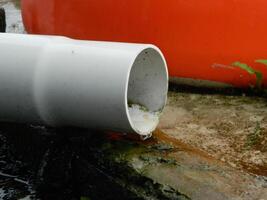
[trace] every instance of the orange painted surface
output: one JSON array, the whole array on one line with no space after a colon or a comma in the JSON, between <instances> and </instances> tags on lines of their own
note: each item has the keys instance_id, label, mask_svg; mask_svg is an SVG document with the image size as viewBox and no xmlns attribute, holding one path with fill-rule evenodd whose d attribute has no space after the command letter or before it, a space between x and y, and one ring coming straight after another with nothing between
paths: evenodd
<instances>
[{"instance_id":1,"label":"orange painted surface","mask_svg":"<svg viewBox=\"0 0 267 200\"><path fill-rule=\"evenodd\" d=\"M148 43L152 43L160 47L166 57L169 68L170 75L174 77L181 77L217 81L232 84L239 87L245 87L251 84L255 84L255 75L250 75L240 68L232 67L231 63L238 61L249 64L253 68L262 72L264 76L264 86L267 87L267 66L253 62L257 59L267 59L267 0L206 0L202 1L196 0L94 0L69 0L65 1L59 0L22 0L23 19L26 29L30 33L65 35L73 38L95 40Z\"/></svg>"}]
</instances>

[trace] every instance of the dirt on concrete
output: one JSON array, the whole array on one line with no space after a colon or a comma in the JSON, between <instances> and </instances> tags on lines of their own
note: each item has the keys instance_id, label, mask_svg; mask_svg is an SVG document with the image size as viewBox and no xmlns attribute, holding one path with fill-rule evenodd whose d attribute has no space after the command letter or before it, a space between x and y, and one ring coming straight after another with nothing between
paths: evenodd
<instances>
[{"instance_id":1,"label":"dirt on concrete","mask_svg":"<svg viewBox=\"0 0 267 200\"><path fill-rule=\"evenodd\" d=\"M202 150L217 159L227 163L235 168L244 170L259 175L267 176L267 102L265 98L252 96L231 96L215 94L194 94L179 92L170 92L168 103L160 122L159 128L167 134L173 137Z\"/></svg>"}]
</instances>

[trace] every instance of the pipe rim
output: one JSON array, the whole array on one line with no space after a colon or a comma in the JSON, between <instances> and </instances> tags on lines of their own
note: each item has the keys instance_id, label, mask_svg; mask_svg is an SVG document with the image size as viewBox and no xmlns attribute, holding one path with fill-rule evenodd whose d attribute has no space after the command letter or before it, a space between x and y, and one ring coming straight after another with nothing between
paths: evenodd
<instances>
[{"instance_id":1,"label":"pipe rim","mask_svg":"<svg viewBox=\"0 0 267 200\"><path fill-rule=\"evenodd\" d=\"M167 102L168 85L169 75L167 65L167 63L164 57L164 56L159 48L153 45L148 45L147 47L143 48L139 51L131 62L130 68L129 69L127 73L126 83L125 96L125 106L127 118L131 128L133 132L138 134L142 137L145 138L150 136L152 132L156 129L157 125L158 125L160 116ZM162 92L164 97L160 106L157 110L158 111L157 120L155 123L150 124L150 125L147 129L147 131L142 131L139 126L134 123L131 115L129 109L130 108L128 103L129 87L130 80L132 71L135 66L137 60L142 54L143 53L148 51L151 51L157 54L158 60L159 58L162 63L161 68L163 73L163 77L162 77L164 80L160 82L164 82ZM143 124L145 123L144 121Z\"/></svg>"}]
</instances>

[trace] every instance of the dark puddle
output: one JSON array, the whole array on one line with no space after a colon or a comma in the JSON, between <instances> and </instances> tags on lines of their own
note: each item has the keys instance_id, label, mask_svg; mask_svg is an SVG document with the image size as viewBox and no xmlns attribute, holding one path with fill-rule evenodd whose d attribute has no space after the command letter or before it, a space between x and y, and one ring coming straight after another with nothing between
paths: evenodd
<instances>
[{"instance_id":1,"label":"dark puddle","mask_svg":"<svg viewBox=\"0 0 267 200\"><path fill-rule=\"evenodd\" d=\"M116 185L108 175L92 163L98 154L96 145L101 145L101 134L95 134L76 129L65 129L57 130L40 127L34 127L12 124L1 124L0 168L2 175L7 174L13 177L0 176L1 183L6 185L6 188L14 190L8 193L6 199L19 199L23 194L28 196L27 188L21 188L21 185L15 183L13 176L28 181L37 192L35 196L42 199L81 199L81 197L89 197L93 199L136 199L136 197L123 190L120 186Z\"/></svg>"},{"instance_id":2,"label":"dark puddle","mask_svg":"<svg viewBox=\"0 0 267 200\"><path fill-rule=\"evenodd\" d=\"M13 190L8 192L4 199L18 199L24 196L32 194L32 199L62 199L66 200L71 199L75 200L86 199L102 200L121 199L145 199L149 198L156 199L189 199L174 190L166 192L162 186L139 174L127 164L127 159L120 155L134 149L141 152L145 149L145 145L139 142L138 138L132 137L128 138L119 134L92 132L79 129L49 129L42 127L36 127L14 124L0 124L0 170L2 174L7 174L15 177L10 177L0 176L0 184L6 184L6 190ZM25 181L23 183L16 181L14 178ZM168 147L155 146L157 149L166 148Z\"/></svg>"}]
</instances>

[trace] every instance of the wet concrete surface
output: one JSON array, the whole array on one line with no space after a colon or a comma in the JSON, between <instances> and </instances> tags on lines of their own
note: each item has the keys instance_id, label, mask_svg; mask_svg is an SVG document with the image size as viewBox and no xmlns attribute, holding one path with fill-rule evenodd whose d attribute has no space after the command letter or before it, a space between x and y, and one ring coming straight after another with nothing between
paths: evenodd
<instances>
[{"instance_id":1,"label":"wet concrete surface","mask_svg":"<svg viewBox=\"0 0 267 200\"><path fill-rule=\"evenodd\" d=\"M232 199L265 199L267 192L267 179L261 176L256 176L236 170L204 152L167 135L159 130L155 131L152 138L146 141L141 141L133 135L94 132L78 129L53 129L14 124L1 124L0 173L2 188L6 195L3 199L17 199L24 196L32 195L32 199L80 199L84 197L91 199L166 199L211 199L215 200Z\"/></svg>"},{"instance_id":2,"label":"wet concrete surface","mask_svg":"<svg viewBox=\"0 0 267 200\"><path fill-rule=\"evenodd\" d=\"M33 199L39 198L44 199L80 199L84 197L92 199L163 199L189 199L186 195L182 194L173 188L156 183L151 179L132 167L131 156L144 151L155 151L140 143L139 140L131 139L119 134L95 133L77 129L47 129L43 127L35 127L22 125L8 124L1 124L1 144L0 148L1 164L1 176L2 189L6 195L3 199L17 199L26 195L32 195Z\"/></svg>"}]
</instances>

